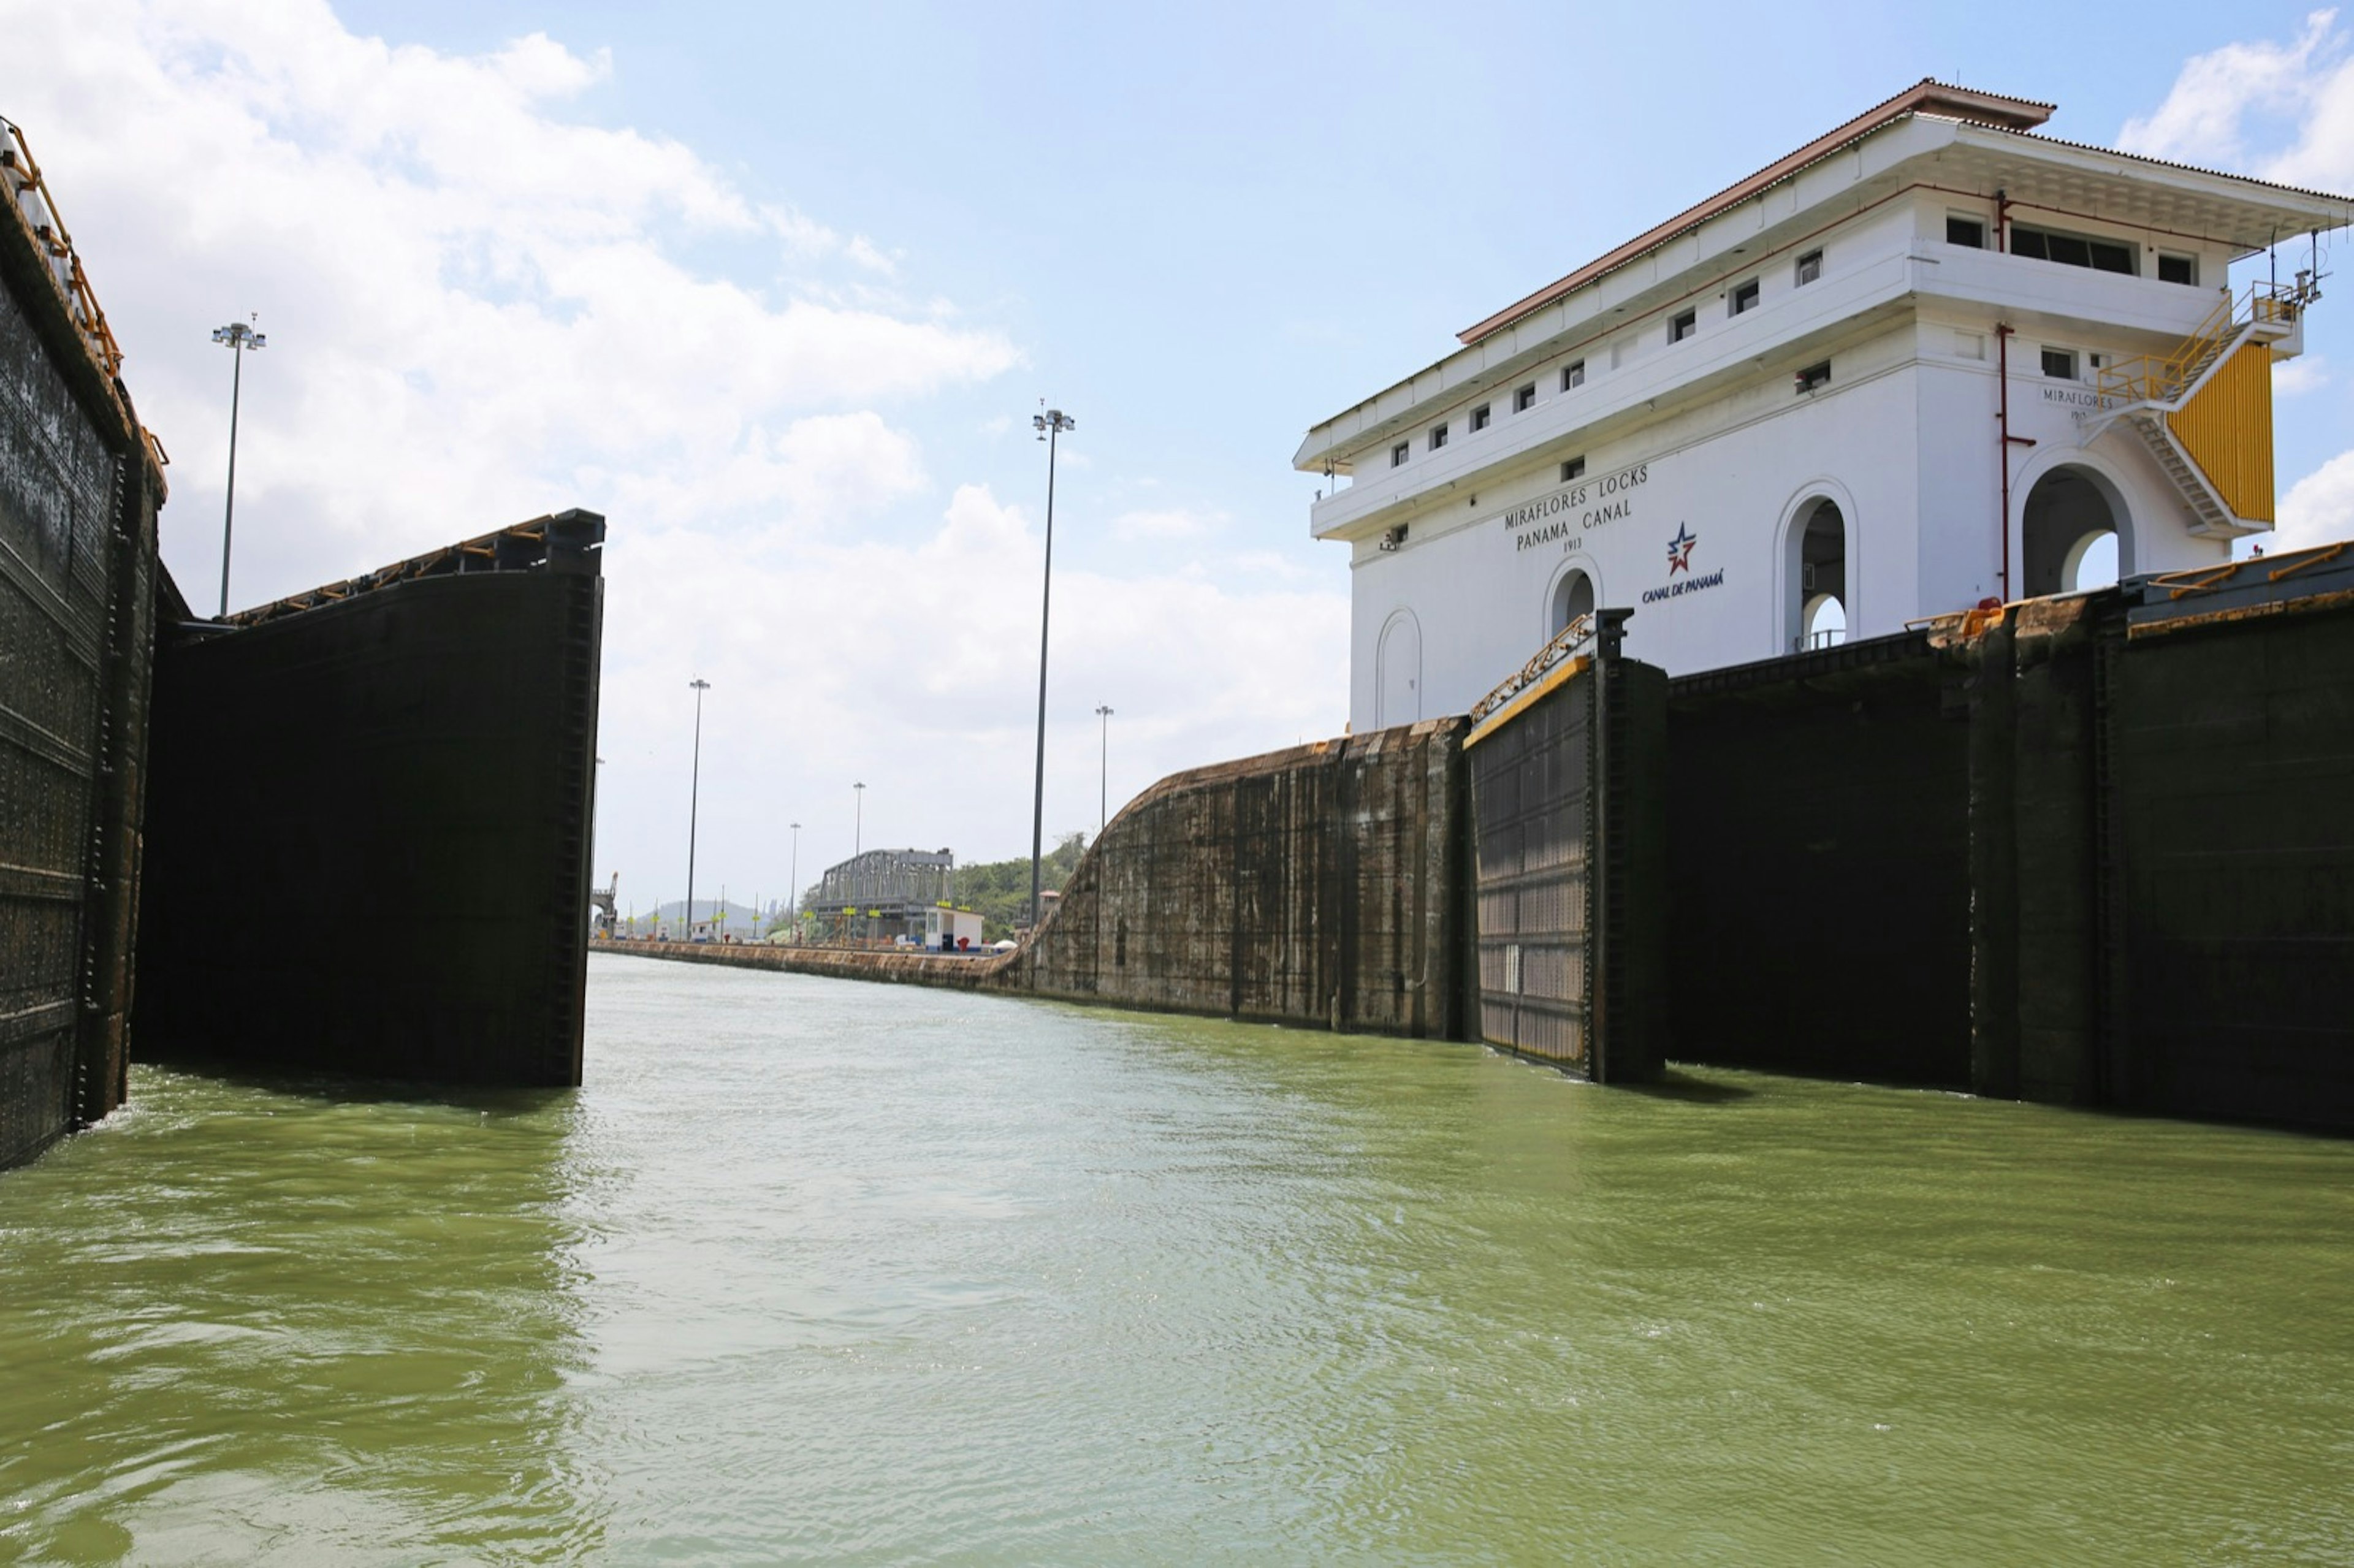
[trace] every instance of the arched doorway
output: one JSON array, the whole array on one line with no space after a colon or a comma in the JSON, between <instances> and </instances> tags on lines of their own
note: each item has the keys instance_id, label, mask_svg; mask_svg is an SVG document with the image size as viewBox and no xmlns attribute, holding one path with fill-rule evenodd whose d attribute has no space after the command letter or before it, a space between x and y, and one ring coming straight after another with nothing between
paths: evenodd
<instances>
[{"instance_id":1,"label":"arched doorway","mask_svg":"<svg viewBox=\"0 0 2354 1568\"><path fill-rule=\"evenodd\" d=\"M1584 569L1573 568L1564 573L1553 588L1548 615L1547 640L1558 635L1578 617L1590 615L1596 608L1596 598L1593 578Z\"/></svg>"},{"instance_id":2,"label":"arched doorway","mask_svg":"<svg viewBox=\"0 0 2354 1568\"><path fill-rule=\"evenodd\" d=\"M1399 610L1384 627L1377 648L1375 726L1384 728L1417 722L1422 715L1419 687L1421 672L1419 626L1411 610Z\"/></svg>"},{"instance_id":3,"label":"arched doorway","mask_svg":"<svg viewBox=\"0 0 2354 1568\"><path fill-rule=\"evenodd\" d=\"M1805 505L1789 531L1789 588L1786 596L1786 627L1793 648L1799 651L1835 645L1846 640L1849 624L1848 547L1847 521L1836 502L1820 496Z\"/></svg>"},{"instance_id":4,"label":"arched doorway","mask_svg":"<svg viewBox=\"0 0 2354 1568\"><path fill-rule=\"evenodd\" d=\"M2122 510L2110 486L2089 469L2068 465L2054 468L2035 482L2023 505L2021 523L2021 590L2029 597L2084 591L2113 584L2126 567Z\"/></svg>"}]
</instances>

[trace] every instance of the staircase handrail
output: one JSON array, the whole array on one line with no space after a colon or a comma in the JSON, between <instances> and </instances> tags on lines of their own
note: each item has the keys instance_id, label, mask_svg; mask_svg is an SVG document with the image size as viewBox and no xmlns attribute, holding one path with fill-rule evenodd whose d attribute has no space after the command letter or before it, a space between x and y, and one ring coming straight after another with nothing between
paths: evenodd
<instances>
[{"instance_id":1,"label":"staircase handrail","mask_svg":"<svg viewBox=\"0 0 2354 1568\"><path fill-rule=\"evenodd\" d=\"M2203 322L2168 355L2140 355L2100 368L2096 387L2104 402L2114 397L2120 404L2172 404L2190 391L2200 371L2218 359L2230 340L2252 325L2294 323L2305 300L2299 287L2258 281L2250 284L2243 301L2226 291Z\"/></svg>"}]
</instances>

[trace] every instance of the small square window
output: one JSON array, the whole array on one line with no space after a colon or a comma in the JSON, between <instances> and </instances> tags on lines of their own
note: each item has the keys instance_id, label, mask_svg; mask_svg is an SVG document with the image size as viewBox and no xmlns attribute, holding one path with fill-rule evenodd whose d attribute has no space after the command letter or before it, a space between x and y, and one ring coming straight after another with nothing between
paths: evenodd
<instances>
[{"instance_id":1,"label":"small square window","mask_svg":"<svg viewBox=\"0 0 2354 1568\"><path fill-rule=\"evenodd\" d=\"M1669 342L1680 342L1696 334L1696 311L1685 311L1672 317L1669 326Z\"/></svg>"},{"instance_id":2,"label":"small square window","mask_svg":"<svg viewBox=\"0 0 2354 1568\"><path fill-rule=\"evenodd\" d=\"M1807 367L1796 373L1794 380L1796 393L1801 395L1813 392L1828 385L1831 378L1830 362L1826 361Z\"/></svg>"},{"instance_id":3,"label":"small square window","mask_svg":"<svg viewBox=\"0 0 2354 1568\"><path fill-rule=\"evenodd\" d=\"M1986 228L1983 220L1975 217L1949 215L1946 221L1946 239L1948 244L1973 249L1984 249L1986 244Z\"/></svg>"},{"instance_id":4,"label":"small square window","mask_svg":"<svg viewBox=\"0 0 2354 1568\"><path fill-rule=\"evenodd\" d=\"M2158 276L2161 281L2194 286L2198 284L2198 259L2192 256L2160 253L2158 257Z\"/></svg>"},{"instance_id":5,"label":"small square window","mask_svg":"<svg viewBox=\"0 0 2354 1568\"><path fill-rule=\"evenodd\" d=\"M1401 440L1392 447L1390 455L1391 466L1395 467L1405 464L1410 453L1410 442Z\"/></svg>"},{"instance_id":6,"label":"small square window","mask_svg":"<svg viewBox=\"0 0 2354 1568\"><path fill-rule=\"evenodd\" d=\"M1585 473L1586 462L1583 455L1564 461L1561 464L1560 476L1563 482L1570 482L1582 477Z\"/></svg>"},{"instance_id":7,"label":"small square window","mask_svg":"<svg viewBox=\"0 0 2354 1568\"><path fill-rule=\"evenodd\" d=\"M1822 271L1823 253L1819 249L1803 254L1797 259L1795 265L1795 284L1801 286L1819 281Z\"/></svg>"},{"instance_id":8,"label":"small square window","mask_svg":"<svg viewBox=\"0 0 2354 1568\"><path fill-rule=\"evenodd\" d=\"M2042 375L2050 377L2071 380L2077 379L2077 357L2073 350L2043 346L2041 351L2041 364Z\"/></svg>"},{"instance_id":9,"label":"small square window","mask_svg":"<svg viewBox=\"0 0 2354 1568\"><path fill-rule=\"evenodd\" d=\"M1565 366L1561 373L1561 390L1565 392L1584 384L1585 379L1585 363L1581 360Z\"/></svg>"},{"instance_id":10,"label":"small square window","mask_svg":"<svg viewBox=\"0 0 2354 1568\"><path fill-rule=\"evenodd\" d=\"M1758 280L1752 279L1738 285L1732 291L1729 313L1738 315L1756 307L1760 300L1760 284Z\"/></svg>"},{"instance_id":11,"label":"small square window","mask_svg":"<svg viewBox=\"0 0 2354 1568\"><path fill-rule=\"evenodd\" d=\"M1490 406L1484 404L1473 408L1469 418L1469 426L1470 430L1476 432L1489 428L1490 421Z\"/></svg>"},{"instance_id":12,"label":"small square window","mask_svg":"<svg viewBox=\"0 0 2354 1568\"><path fill-rule=\"evenodd\" d=\"M1431 429L1428 438L1428 449L1432 450L1439 450L1447 444L1448 435L1448 426L1442 424Z\"/></svg>"},{"instance_id":13,"label":"small square window","mask_svg":"<svg viewBox=\"0 0 2354 1568\"><path fill-rule=\"evenodd\" d=\"M1514 413L1524 412L1533 406L1536 399L1536 386L1532 383L1518 388L1514 395Z\"/></svg>"}]
</instances>

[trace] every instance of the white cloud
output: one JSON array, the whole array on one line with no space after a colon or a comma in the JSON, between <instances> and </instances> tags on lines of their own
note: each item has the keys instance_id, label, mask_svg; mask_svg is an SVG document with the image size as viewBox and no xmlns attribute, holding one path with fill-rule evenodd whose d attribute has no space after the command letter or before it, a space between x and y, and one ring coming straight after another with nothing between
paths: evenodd
<instances>
[{"instance_id":1,"label":"white cloud","mask_svg":"<svg viewBox=\"0 0 2354 1568\"><path fill-rule=\"evenodd\" d=\"M2127 152L2232 170L2244 168L2277 179L2323 179L2329 164L2346 168L2354 148L2325 146L2332 122L2354 109L2354 83L2335 8L2306 15L2305 29L2291 42L2231 42L2214 52L2191 56L2155 113L2126 122L2115 143ZM2298 128L2287 147L2275 146L2258 159L2250 141L2285 122Z\"/></svg>"},{"instance_id":2,"label":"white cloud","mask_svg":"<svg viewBox=\"0 0 2354 1568\"><path fill-rule=\"evenodd\" d=\"M606 835L658 844L684 820L688 650L711 681L704 736L704 845L782 847L779 810L805 820L803 878L849 851L852 779L864 779L864 843L949 844L967 857L1004 855L1026 848L1037 691L1041 530L1037 514L969 483L956 488L929 535L908 543L841 538L754 548L702 531L610 546L604 727L615 736L605 783L632 818ZM1055 577L1049 702L1047 830L1094 829L1097 761L1092 708L1114 705L1110 794L1114 806L1161 775L1339 730L1348 607L1343 594L1290 588L1243 590L1185 575L1125 576L1058 567ZM650 895L678 896L679 868L655 857ZM774 800L735 787L714 800L712 779L774 780Z\"/></svg>"},{"instance_id":3,"label":"white cloud","mask_svg":"<svg viewBox=\"0 0 2354 1568\"><path fill-rule=\"evenodd\" d=\"M210 599L209 535L225 454L221 362L206 329L259 306L272 345L249 363L241 437L238 601L267 598L570 502L631 514L631 524L741 514L814 515L820 500L848 504L837 450L856 446L873 500L905 493L919 468L903 434L891 464L876 461L885 428L873 406L995 376L1020 360L1002 333L877 306L826 303L826 265L873 271L881 253L780 204L754 202L689 147L565 118L566 107L609 74L610 62L535 34L478 57L451 55L354 36L323 5L93 0L71 7L8 5L0 90L43 160L126 352L128 384L176 460L165 552L198 600ZM687 249L705 238L768 239L800 283L758 286L695 266ZM854 428L811 423L865 408Z\"/></svg>"},{"instance_id":4,"label":"white cloud","mask_svg":"<svg viewBox=\"0 0 2354 1568\"><path fill-rule=\"evenodd\" d=\"M1110 526L1115 536L1124 541L1200 538L1220 528L1227 522L1225 513L1178 508L1130 510L1115 517Z\"/></svg>"},{"instance_id":5,"label":"white cloud","mask_svg":"<svg viewBox=\"0 0 2354 1568\"><path fill-rule=\"evenodd\" d=\"M2354 450L2340 453L2294 484L2280 500L2274 540L2265 541L2267 552L2354 539Z\"/></svg>"},{"instance_id":6,"label":"white cloud","mask_svg":"<svg viewBox=\"0 0 2354 1568\"><path fill-rule=\"evenodd\" d=\"M2306 354L2294 360L2275 361L2272 368L2272 387L2275 397L2292 397L2308 393L2330 385L2328 361L2318 354Z\"/></svg>"},{"instance_id":7,"label":"white cloud","mask_svg":"<svg viewBox=\"0 0 2354 1568\"><path fill-rule=\"evenodd\" d=\"M786 891L790 819L801 819L801 880L849 851L852 779L866 779L865 842L950 843L967 856L1026 849L1036 671L1040 534L1033 514L926 461L923 399L1019 366L1020 347L921 283L923 236L874 240L739 182L681 143L594 122L582 103L615 69L604 53L537 34L471 56L356 37L317 0L0 1L0 108L27 128L127 354L126 383L175 458L164 552L193 601L213 602L228 369L208 330L258 307L271 346L245 362L235 600L250 604L568 504L610 514L598 863L641 907L681 892L694 673L711 678L704 726L701 865L737 894ZM1129 562L1055 576L1047 826L1093 827L1097 761L1093 706L1110 702L1114 802L1172 770L1338 730L1343 715L1347 599L1274 576L1158 568L1140 550Z\"/></svg>"}]
</instances>

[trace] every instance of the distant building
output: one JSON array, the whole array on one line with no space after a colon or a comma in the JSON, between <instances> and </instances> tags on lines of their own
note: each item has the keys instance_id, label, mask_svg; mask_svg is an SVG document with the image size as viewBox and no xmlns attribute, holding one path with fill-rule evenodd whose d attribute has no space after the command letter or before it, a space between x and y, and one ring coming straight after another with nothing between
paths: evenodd
<instances>
[{"instance_id":1,"label":"distant building","mask_svg":"<svg viewBox=\"0 0 2354 1568\"><path fill-rule=\"evenodd\" d=\"M818 894L808 907L820 939L846 938L890 939L906 937L920 943L939 927L927 916L954 899L954 863L953 853L945 848L934 853L911 849L880 849L864 853L824 871Z\"/></svg>"},{"instance_id":2,"label":"distant building","mask_svg":"<svg viewBox=\"0 0 2354 1568\"><path fill-rule=\"evenodd\" d=\"M2302 349L2302 313L2315 297L2307 237L2354 222L2354 200L2036 135L2052 106L1925 81L1469 328L1447 355L1310 430L1294 462L1335 482L1311 508L1311 533L1351 550L1351 719L1359 732L1465 711L1578 616L1599 606L1631 608L1627 651L1678 673L1897 630L1914 618L2088 586L2104 577L2224 563L2234 539L2272 527L2271 365ZM2232 291L2227 269L2274 248L2276 268Z\"/></svg>"}]
</instances>

